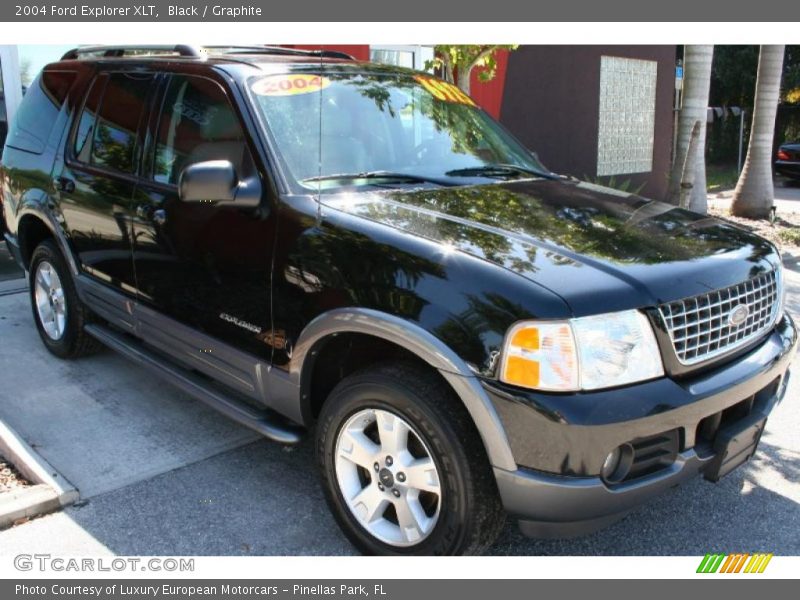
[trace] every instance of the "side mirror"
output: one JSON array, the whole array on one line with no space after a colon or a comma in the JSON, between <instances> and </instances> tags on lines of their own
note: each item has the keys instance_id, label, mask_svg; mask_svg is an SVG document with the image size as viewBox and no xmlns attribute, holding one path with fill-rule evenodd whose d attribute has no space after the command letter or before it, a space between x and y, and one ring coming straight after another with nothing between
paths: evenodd
<instances>
[{"instance_id":1,"label":"side mirror","mask_svg":"<svg viewBox=\"0 0 800 600\"><path fill-rule=\"evenodd\" d=\"M232 163L226 160L211 160L192 164L184 168L179 177L178 188L181 201L186 202L212 203L216 205L229 205L245 208L255 208L259 206L261 201L261 186L257 177L240 180Z\"/></svg>"}]
</instances>

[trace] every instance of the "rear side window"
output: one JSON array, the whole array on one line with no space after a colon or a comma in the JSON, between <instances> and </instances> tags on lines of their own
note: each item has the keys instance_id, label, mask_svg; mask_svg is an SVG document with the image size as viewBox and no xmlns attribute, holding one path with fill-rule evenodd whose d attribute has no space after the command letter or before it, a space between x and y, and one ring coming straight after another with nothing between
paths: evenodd
<instances>
[{"instance_id":1,"label":"rear side window","mask_svg":"<svg viewBox=\"0 0 800 600\"><path fill-rule=\"evenodd\" d=\"M37 154L43 153L52 129L68 93L76 78L76 73L65 71L54 71L46 70L39 75L27 90L8 135L7 145L17 149Z\"/></svg>"},{"instance_id":2,"label":"rear side window","mask_svg":"<svg viewBox=\"0 0 800 600\"><path fill-rule=\"evenodd\" d=\"M77 128L74 147L76 158L82 162L120 172L133 173L135 169L134 162L138 129L145 107L145 100L153 81L152 74L139 74L115 73L99 77L93 84L88 94Z\"/></svg>"},{"instance_id":3,"label":"rear side window","mask_svg":"<svg viewBox=\"0 0 800 600\"><path fill-rule=\"evenodd\" d=\"M194 163L212 160L230 160L241 178L252 174L253 165L240 122L223 88L215 82L202 77L174 75L169 84L165 97L157 133L154 156L153 179L161 183L176 184L183 168Z\"/></svg>"},{"instance_id":4,"label":"rear side window","mask_svg":"<svg viewBox=\"0 0 800 600\"><path fill-rule=\"evenodd\" d=\"M91 141L93 134L97 115L97 111L108 79L108 75L101 75L93 81L86 99L78 124L74 145L74 155L82 162L88 163L90 159Z\"/></svg>"}]
</instances>

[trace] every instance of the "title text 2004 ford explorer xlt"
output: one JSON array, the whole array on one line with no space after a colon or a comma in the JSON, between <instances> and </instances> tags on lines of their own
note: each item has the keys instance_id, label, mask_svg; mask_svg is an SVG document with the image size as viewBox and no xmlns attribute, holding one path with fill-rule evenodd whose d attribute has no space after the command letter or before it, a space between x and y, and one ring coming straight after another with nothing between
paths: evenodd
<instances>
[{"instance_id":1,"label":"title text 2004 ford explorer xlt","mask_svg":"<svg viewBox=\"0 0 800 600\"><path fill-rule=\"evenodd\" d=\"M302 52L276 48L175 48L80 48L48 67L28 90L7 141L2 161L2 192L7 244L28 273L34 319L46 348L63 359L86 354L102 342L268 438L292 444L307 430L315 431L318 463L329 505L345 533L362 552L385 554L477 553L493 542L508 512L528 535L572 535L611 523L639 504L699 472L714 482L753 455L769 413L784 394L798 334L784 310L781 261L771 243L726 223L640 197L556 176L455 87L426 74L354 61L332 52Z\"/></svg>"}]
</instances>

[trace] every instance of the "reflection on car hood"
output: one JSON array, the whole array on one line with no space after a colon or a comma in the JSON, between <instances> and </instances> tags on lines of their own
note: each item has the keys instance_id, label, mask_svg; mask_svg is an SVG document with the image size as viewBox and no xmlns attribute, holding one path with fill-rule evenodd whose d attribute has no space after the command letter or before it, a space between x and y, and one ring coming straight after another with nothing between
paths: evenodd
<instances>
[{"instance_id":1,"label":"reflection on car hood","mask_svg":"<svg viewBox=\"0 0 800 600\"><path fill-rule=\"evenodd\" d=\"M764 239L718 219L698 214L667 204L591 184L571 181L527 180L499 184L345 194L323 197L324 204L438 242L504 267L534 281L562 296L577 315L591 313L598 294L603 294L603 304L625 309L688 297L738 283L768 269L775 249Z\"/></svg>"}]
</instances>

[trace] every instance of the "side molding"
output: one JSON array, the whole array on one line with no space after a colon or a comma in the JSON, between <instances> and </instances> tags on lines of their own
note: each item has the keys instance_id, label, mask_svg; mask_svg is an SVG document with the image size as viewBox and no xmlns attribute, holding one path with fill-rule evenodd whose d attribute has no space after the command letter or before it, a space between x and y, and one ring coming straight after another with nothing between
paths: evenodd
<instances>
[{"instance_id":1,"label":"side molding","mask_svg":"<svg viewBox=\"0 0 800 600\"><path fill-rule=\"evenodd\" d=\"M329 336L340 333L358 333L381 338L401 346L414 354L439 371L461 399L471 416L481 436L492 466L512 471L517 468L502 424L492 404L475 375L461 358L439 339L419 326L398 317L375 310L362 308L343 308L329 311L315 318L302 332L294 347L289 372L292 382L302 390L313 363L313 356Z\"/></svg>"}]
</instances>

